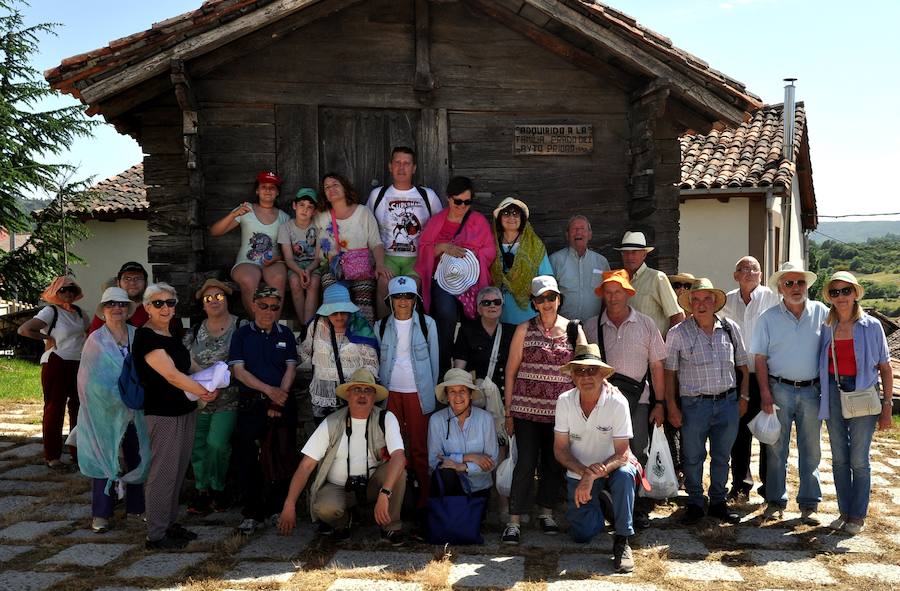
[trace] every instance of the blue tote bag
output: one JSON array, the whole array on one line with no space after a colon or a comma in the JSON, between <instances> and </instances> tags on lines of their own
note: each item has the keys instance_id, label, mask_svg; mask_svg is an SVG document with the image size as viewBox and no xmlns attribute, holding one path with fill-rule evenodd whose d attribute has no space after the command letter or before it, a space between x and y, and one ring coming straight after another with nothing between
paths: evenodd
<instances>
[{"instance_id":1,"label":"blue tote bag","mask_svg":"<svg viewBox=\"0 0 900 591\"><path fill-rule=\"evenodd\" d=\"M487 497L472 496L470 492L471 488L467 478L457 473L462 491L468 491L464 494L447 494L445 482L440 469L435 469L432 475L432 495L427 501L427 543L434 544L479 545L484 543L480 528L487 501Z\"/></svg>"}]
</instances>

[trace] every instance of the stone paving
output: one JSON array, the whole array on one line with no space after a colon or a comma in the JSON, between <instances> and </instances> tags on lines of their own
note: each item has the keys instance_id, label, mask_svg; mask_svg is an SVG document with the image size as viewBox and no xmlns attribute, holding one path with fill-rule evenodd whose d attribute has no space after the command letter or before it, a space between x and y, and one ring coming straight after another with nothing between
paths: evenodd
<instances>
[{"instance_id":1,"label":"stone paving","mask_svg":"<svg viewBox=\"0 0 900 591\"><path fill-rule=\"evenodd\" d=\"M520 547L501 546L497 524L488 525L483 546L441 547L412 543L397 549L379 544L375 527L361 527L349 542L339 545L315 535L313 526L304 522L290 537L279 536L271 527L247 539L233 531L241 518L238 512L215 513L201 518L184 516L182 522L200 536L185 549L177 552L148 552L143 548L144 524L138 520L114 520L112 531L99 536L90 530L89 481L78 474L52 472L43 465L39 437L34 435L34 418L40 407L24 407L0 415L0 590L49 591L181 591L298 589L316 591L424 591L484 589L512 589L520 591L701 591L716 589L900 589L900 440L877 434L873 450L873 495L866 530L854 537L800 524L798 509L792 499L783 521L760 526L762 505L757 496L738 508L743 522L733 527L706 520L691 529L679 525L681 501L657 507L652 514L652 527L632 539L637 570L627 575L613 573L611 557L612 539L607 532L586 545L572 544L564 534L552 538L526 526ZM823 441L821 517L825 525L836 516L837 507L827 441ZM796 453L791 454L790 492L796 493Z\"/></svg>"}]
</instances>

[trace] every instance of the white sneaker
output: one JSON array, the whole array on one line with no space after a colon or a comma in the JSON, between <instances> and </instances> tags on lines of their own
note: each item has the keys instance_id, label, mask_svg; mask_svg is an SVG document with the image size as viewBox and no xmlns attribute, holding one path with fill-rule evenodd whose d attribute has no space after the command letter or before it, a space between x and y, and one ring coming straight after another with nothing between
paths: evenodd
<instances>
[{"instance_id":1,"label":"white sneaker","mask_svg":"<svg viewBox=\"0 0 900 591\"><path fill-rule=\"evenodd\" d=\"M100 534L105 533L109 530L109 520L105 518L97 517L92 518L92 530L96 533Z\"/></svg>"},{"instance_id":2,"label":"white sneaker","mask_svg":"<svg viewBox=\"0 0 900 591\"><path fill-rule=\"evenodd\" d=\"M262 527L262 523L254 519L250 518L246 518L238 525L237 529L240 534L245 535L250 535Z\"/></svg>"}]
</instances>

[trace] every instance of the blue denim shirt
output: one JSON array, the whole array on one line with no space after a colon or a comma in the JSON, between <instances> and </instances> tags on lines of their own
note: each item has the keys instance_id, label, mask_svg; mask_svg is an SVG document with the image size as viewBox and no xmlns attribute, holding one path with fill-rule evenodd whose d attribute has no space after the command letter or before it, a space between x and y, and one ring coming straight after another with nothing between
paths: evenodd
<instances>
[{"instance_id":1,"label":"blue denim shirt","mask_svg":"<svg viewBox=\"0 0 900 591\"><path fill-rule=\"evenodd\" d=\"M462 429L451 408L447 407L430 416L428 434L428 460L429 470L433 470L440 462L438 454L457 462L462 462L464 455L470 453L488 454L496 465L499 449L492 414L480 408L472 407L470 416L465 420ZM467 462L468 476L473 492L487 489L492 486L491 472L484 472L475 462Z\"/></svg>"},{"instance_id":2,"label":"blue denim shirt","mask_svg":"<svg viewBox=\"0 0 900 591\"><path fill-rule=\"evenodd\" d=\"M413 372L422 411L426 415L434 411L436 404L434 391L439 375L438 333L434 320L429 316L424 316L428 332L427 343L419 322L419 314L414 311L410 348L411 348ZM396 355L397 337L393 313L388 318L383 336L378 335L380 331L376 329L376 337L379 343L380 357L379 379L386 386L390 383Z\"/></svg>"},{"instance_id":3,"label":"blue denim shirt","mask_svg":"<svg viewBox=\"0 0 900 591\"><path fill-rule=\"evenodd\" d=\"M856 390L862 390L872 387L878 382L879 376L878 364L889 362L889 351L885 334L881 322L864 312L859 320L855 322L853 327L854 353L857 367L856 382ZM819 418L827 420L830 416L829 398L830 396L828 362L831 355L832 327L823 326L821 334L819 352L819 376L822 385Z\"/></svg>"}]
</instances>

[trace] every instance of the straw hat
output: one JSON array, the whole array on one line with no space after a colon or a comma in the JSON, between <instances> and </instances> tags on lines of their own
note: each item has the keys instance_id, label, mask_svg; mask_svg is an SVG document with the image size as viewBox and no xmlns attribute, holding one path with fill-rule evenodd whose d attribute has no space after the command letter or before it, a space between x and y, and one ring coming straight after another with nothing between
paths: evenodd
<instances>
[{"instance_id":1,"label":"straw hat","mask_svg":"<svg viewBox=\"0 0 900 591\"><path fill-rule=\"evenodd\" d=\"M636 292L631 283L628 273L625 269L618 269L604 272L602 282L593 290L598 297L602 297L603 290L602 289L604 284L611 283L617 283L621 285L630 296L634 296Z\"/></svg>"},{"instance_id":2,"label":"straw hat","mask_svg":"<svg viewBox=\"0 0 900 591\"><path fill-rule=\"evenodd\" d=\"M465 257L457 257L444 253L441 257L435 270L434 276L439 286L450 295L461 295L476 283L480 274L480 266L474 251L465 248Z\"/></svg>"},{"instance_id":3,"label":"straw hat","mask_svg":"<svg viewBox=\"0 0 900 591\"><path fill-rule=\"evenodd\" d=\"M726 300L726 293L722 290L714 287L710 279L704 277L702 278L697 278L693 283L690 289L682 293L678 298L678 303L681 308L689 313L693 313L691 302L691 295L696 292L703 291L711 291L715 296L715 308L714 312L717 312L725 306Z\"/></svg>"},{"instance_id":4,"label":"straw hat","mask_svg":"<svg viewBox=\"0 0 900 591\"><path fill-rule=\"evenodd\" d=\"M691 284L697 279L693 274L687 273L682 272L677 274L669 275L667 277L670 283L677 282Z\"/></svg>"},{"instance_id":5,"label":"straw hat","mask_svg":"<svg viewBox=\"0 0 900 591\"><path fill-rule=\"evenodd\" d=\"M218 279L210 278L205 280L199 289L195 293L195 299L200 300L207 289L215 287L222 290L227 295L231 295L233 292L232 288Z\"/></svg>"},{"instance_id":6,"label":"straw hat","mask_svg":"<svg viewBox=\"0 0 900 591\"><path fill-rule=\"evenodd\" d=\"M648 246L647 245L645 236L643 232L637 232L627 231L624 235L620 247L613 248L618 251L638 250L642 250L649 253L656 247Z\"/></svg>"},{"instance_id":7,"label":"straw hat","mask_svg":"<svg viewBox=\"0 0 900 591\"><path fill-rule=\"evenodd\" d=\"M465 386L470 390L471 402L474 403L483 399L483 391L475 384L473 374L463 369L457 368L451 368L444 374L444 381L438 384L435 388L435 396L438 401L443 404L447 404L446 388L460 385Z\"/></svg>"},{"instance_id":8,"label":"straw hat","mask_svg":"<svg viewBox=\"0 0 900 591\"><path fill-rule=\"evenodd\" d=\"M334 283L325 289L323 295L323 301L316 313L318 316L328 316L332 314L340 312L353 313L359 311L358 306L353 303L348 289L343 285L339 283Z\"/></svg>"},{"instance_id":9,"label":"straw hat","mask_svg":"<svg viewBox=\"0 0 900 591\"><path fill-rule=\"evenodd\" d=\"M388 390L383 386L377 383L374 375L366 368L359 368L353 373L348 381L337 386L336 391L336 395L344 400L348 400L348 389L355 386L368 386L375 389L375 402L379 402L388 398Z\"/></svg>"},{"instance_id":10,"label":"straw hat","mask_svg":"<svg viewBox=\"0 0 900 591\"><path fill-rule=\"evenodd\" d=\"M853 274L847 271L836 271L830 278L826 284L823 291L824 297L827 302L832 303L832 300L828 292L831 288L832 282L840 281L848 283L854 286L857 301L862 299L865 293L865 289Z\"/></svg>"},{"instance_id":11,"label":"straw hat","mask_svg":"<svg viewBox=\"0 0 900 591\"><path fill-rule=\"evenodd\" d=\"M768 286L777 293L782 276L788 273L803 273L806 281L807 288L811 287L817 279L817 275L815 273L805 270L801 262L787 261L780 266L779 270L772 274L768 280Z\"/></svg>"},{"instance_id":12,"label":"straw hat","mask_svg":"<svg viewBox=\"0 0 900 591\"><path fill-rule=\"evenodd\" d=\"M522 210L526 218L530 217L529 210L527 205L522 201L513 197L508 197L503 199L497 207L493 211L493 218L498 218L501 212L511 206L515 206Z\"/></svg>"},{"instance_id":13,"label":"straw hat","mask_svg":"<svg viewBox=\"0 0 900 591\"><path fill-rule=\"evenodd\" d=\"M571 375L576 366L595 366L599 367L603 370L602 375L604 379L615 373L615 369L603 361L600 352L598 345L593 343L589 344L582 344L576 345L575 351L571 360L560 368L560 372L566 374Z\"/></svg>"}]
</instances>

